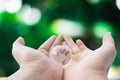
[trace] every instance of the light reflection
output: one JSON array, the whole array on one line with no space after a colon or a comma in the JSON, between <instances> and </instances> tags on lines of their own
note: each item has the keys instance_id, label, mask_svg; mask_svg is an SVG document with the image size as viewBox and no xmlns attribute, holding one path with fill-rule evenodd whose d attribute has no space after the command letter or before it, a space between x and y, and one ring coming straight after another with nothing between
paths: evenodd
<instances>
[{"instance_id":1,"label":"light reflection","mask_svg":"<svg viewBox=\"0 0 120 80\"><path fill-rule=\"evenodd\" d=\"M21 22L25 23L27 25L34 25L38 23L41 18L41 14L40 10L39 10L36 8L31 8L31 6L29 5L24 5L18 14L17 18L18 17L19 20L20 18Z\"/></svg>"},{"instance_id":2,"label":"light reflection","mask_svg":"<svg viewBox=\"0 0 120 80\"><path fill-rule=\"evenodd\" d=\"M6 0L6 5L5 5L6 7L6 11L10 13L15 13L19 11L21 9L22 5L22 1L20 0Z\"/></svg>"},{"instance_id":3,"label":"light reflection","mask_svg":"<svg viewBox=\"0 0 120 80\"><path fill-rule=\"evenodd\" d=\"M22 5L22 0L0 0L0 11L1 13L6 11L10 13L15 13L19 11L21 9Z\"/></svg>"},{"instance_id":4,"label":"light reflection","mask_svg":"<svg viewBox=\"0 0 120 80\"><path fill-rule=\"evenodd\" d=\"M4 0L0 0L0 13L4 12L5 10L5 1Z\"/></svg>"},{"instance_id":5,"label":"light reflection","mask_svg":"<svg viewBox=\"0 0 120 80\"><path fill-rule=\"evenodd\" d=\"M99 21L101 22L96 22L94 25L94 30L93 30L96 37L101 38L102 38L105 33L105 32L109 32L114 33L114 31L111 24L105 22Z\"/></svg>"},{"instance_id":6,"label":"light reflection","mask_svg":"<svg viewBox=\"0 0 120 80\"><path fill-rule=\"evenodd\" d=\"M120 0L116 0L116 5L119 10L120 10Z\"/></svg>"},{"instance_id":7,"label":"light reflection","mask_svg":"<svg viewBox=\"0 0 120 80\"><path fill-rule=\"evenodd\" d=\"M58 19L54 21L53 22L51 26L52 30L55 34L59 34L68 35L73 37L78 36L83 36L85 31L84 27L81 23L73 21L72 21L65 19Z\"/></svg>"},{"instance_id":8,"label":"light reflection","mask_svg":"<svg viewBox=\"0 0 120 80\"><path fill-rule=\"evenodd\" d=\"M120 67L116 67L112 66L109 71L108 76L109 79L112 80L120 80Z\"/></svg>"}]
</instances>

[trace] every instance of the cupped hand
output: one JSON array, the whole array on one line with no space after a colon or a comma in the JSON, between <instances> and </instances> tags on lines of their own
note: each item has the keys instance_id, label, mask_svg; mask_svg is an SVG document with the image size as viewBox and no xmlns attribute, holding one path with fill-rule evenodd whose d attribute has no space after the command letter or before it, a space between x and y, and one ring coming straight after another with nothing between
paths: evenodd
<instances>
[{"instance_id":1,"label":"cupped hand","mask_svg":"<svg viewBox=\"0 0 120 80\"><path fill-rule=\"evenodd\" d=\"M8 78L8 80L60 80L62 79L63 71L62 65L58 64L57 62L50 58L50 49L57 44L59 44L59 42L62 37L63 36L60 36L56 38L56 36L53 36L49 38L46 42L41 45L39 49L35 49L25 46L24 45L24 39L20 37L13 43L13 48L12 53L15 59L18 63L20 67L20 69L15 73ZM24 73L24 77L23 75Z\"/></svg>"},{"instance_id":2,"label":"cupped hand","mask_svg":"<svg viewBox=\"0 0 120 80\"><path fill-rule=\"evenodd\" d=\"M113 61L116 55L116 51L113 38L112 38L110 33L109 32L105 34L103 38L103 43L101 47L95 50L91 50L85 46L83 42L81 40L77 40L75 44L74 42L69 36L65 36L64 38L67 44L71 49L73 52L71 60L68 64L64 66L64 80L107 80L107 76L109 68Z\"/></svg>"}]
</instances>

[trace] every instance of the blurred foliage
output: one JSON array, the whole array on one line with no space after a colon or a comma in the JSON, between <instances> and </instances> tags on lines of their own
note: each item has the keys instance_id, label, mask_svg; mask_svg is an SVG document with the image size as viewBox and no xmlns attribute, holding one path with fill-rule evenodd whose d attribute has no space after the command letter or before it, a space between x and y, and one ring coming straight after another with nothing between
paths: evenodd
<instances>
[{"instance_id":1,"label":"blurred foliage","mask_svg":"<svg viewBox=\"0 0 120 80\"><path fill-rule=\"evenodd\" d=\"M115 34L113 36L114 38L116 43L117 53L118 53L116 58L113 64L115 66L120 66L120 31L119 33L120 27L120 23L119 25L120 17L120 12L117 8L114 0L99 0L101 1L97 4L89 4L87 0L23 0L23 5L26 4L28 4L39 9L40 10L42 14L42 18L41 19L36 25L32 25L32 26L21 23L17 17L17 13L13 13L13 14L6 12L0 13L0 76L8 76L14 72L19 68L17 64L12 56L11 52L12 48L12 44L15 40L16 38L20 36L24 37L25 41L26 41L26 45L37 49L44 41L52 35L54 35L54 33L52 31L50 26L53 21L57 19L63 18L76 21L79 22L84 22L86 28L86 32L85 33L82 37L78 36L79 37L73 37L74 41L75 40L79 38L84 41L87 46L92 49L94 49L98 48L101 44L101 39L96 37L93 31L94 27L93 26L96 22L103 21L110 23L113 27L111 28L115 31L111 32Z\"/></svg>"}]
</instances>

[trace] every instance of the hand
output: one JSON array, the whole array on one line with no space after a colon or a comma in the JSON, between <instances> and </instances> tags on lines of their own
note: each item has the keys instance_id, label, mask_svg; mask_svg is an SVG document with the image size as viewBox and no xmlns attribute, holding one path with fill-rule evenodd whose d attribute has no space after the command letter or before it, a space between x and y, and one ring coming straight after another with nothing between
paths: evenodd
<instances>
[{"instance_id":1,"label":"hand","mask_svg":"<svg viewBox=\"0 0 120 80\"><path fill-rule=\"evenodd\" d=\"M60 41L62 37L60 36L56 38L56 36L53 36L50 38L38 49L37 50L26 46L24 46L24 41L22 37L21 39L21 37L16 40L13 44L13 48L12 52L15 59L18 63L20 65L20 69L15 73L9 77L8 76L7 80L60 80L62 79L63 71L62 65L58 64L57 62L53 61L54 60L50 58L50 49L56 45L59 44L59 40Z\"/></svg>"},{"instance_id":2,"label":"hand","mask_svg":"<svg viewBox=\"0 0 120 80\"><path fill-rule=\"evenodd\" d=\"M114 43L113 38L112 38L110 33L106 33L103 38L103 43L101 47L95 50L91 50L86 47L81 40L77 40L76 43L76 45L73 41L69 36L66 36L64 37L66 42L70 48L71 48L73 52L71 61L63 68L65 68L64 73L64 80L107 80L107 76L109 68L113 61L116 55L116 51Z\"/></svg>"}]
</instances>

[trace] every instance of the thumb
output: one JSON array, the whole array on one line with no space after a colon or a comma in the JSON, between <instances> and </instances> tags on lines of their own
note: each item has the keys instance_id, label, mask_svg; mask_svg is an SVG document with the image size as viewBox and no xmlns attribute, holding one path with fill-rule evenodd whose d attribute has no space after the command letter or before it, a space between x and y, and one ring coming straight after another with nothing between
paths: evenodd
<instances>
[{"instance_id":1,"label":"thumb","mask_svg":"<svg viewBox=\"0 0 120 80\"><path fill-rule=\"evenodd\" d=\"M24 39L21 37L19 37L13 44L13 48L19 45L22 45L20 46L24 45Z\"/></svg>"},{"instance_id":2,"label":"thumb","mask_svg":"<svg viewBox=\"0 0 120 80\"><path fill-rule=\"evenodd\" d=\"M23 54L20 54L21 50L23 50L24 44L24 39L21 37L20 37L13 43L12 54L13 56L20 66L21 56Z\"/></svg>"},{"instance_id":3,"label":"thumb","mask_svg":"<svg viewBox=\"0 0 120 80\"><path fill-rule=\"evenodd\" d=\"M106 32L103 38L103 45L113 45L114 47L114 41L112 37L110 32Z\"/></svg>"},{"instance_id":4,"label":"thumb","mask_svg":"<svg viewBox=\"0 0 120 80\"><path fill-rule=\"evenodd\" d=\"M107 60L104 62L106 62L107 70L108 72L109 67L112 63L116 55L116 50L114 40L112 37L110 32L106 32L103 38L103 45L99 50L100 53L101 51L103 55L102 58L103 59Z\"/></svg>"}]
</instances>

